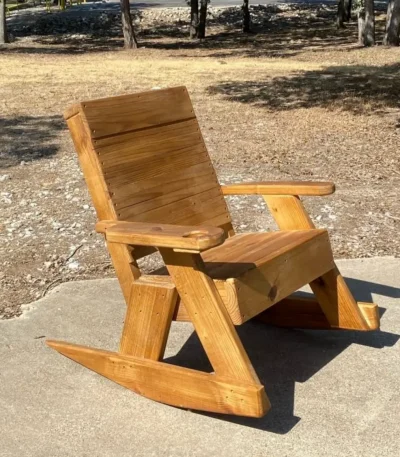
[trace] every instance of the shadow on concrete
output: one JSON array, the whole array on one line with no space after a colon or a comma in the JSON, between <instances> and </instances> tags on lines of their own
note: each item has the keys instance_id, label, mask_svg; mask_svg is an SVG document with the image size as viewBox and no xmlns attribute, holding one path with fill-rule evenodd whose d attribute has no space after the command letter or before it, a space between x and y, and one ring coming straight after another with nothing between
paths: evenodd
<instances>
[{"instance_id":1,"label":"shadow on concrete","mask_svg":"<svg viewBox=\"0 0 400 457\"><path fill-rule=\"evenodd\" d=\"M260 419L247 418L198 412L218 419L278 434L286 434L302 419L294 415L295 395L295 384L307 381L322 369L351 345L357 344L379 349L392 346L399 340L400 336L392 333L381 331L372 332L307 330L278 328L255 321L251 321L237 328L238 333L271 402L272 408L266 416ZM213 371L195 331L189 338L176 356L167 359L166 362L209 372ZM373 302L372 293L400 299L400 289L357 279L345 278L358 301ZM382 315L386 310L380 309Z\"/></svg>"}]
</instances>

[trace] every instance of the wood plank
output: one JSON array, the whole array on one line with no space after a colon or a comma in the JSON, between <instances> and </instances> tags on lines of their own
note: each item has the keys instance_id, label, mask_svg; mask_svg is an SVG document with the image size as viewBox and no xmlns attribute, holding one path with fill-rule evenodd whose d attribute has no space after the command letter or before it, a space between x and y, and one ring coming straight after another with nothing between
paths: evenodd
<instances>
[{"instance_id":1,"label":"wood plank","mask_svg":"<svg viewBox=\"0 0 400 457\"><path fill-rule=\"evenodd\" d=\"M263 417L270 408L270 404L266 396L263 385L255 382L242 382L238 380L201 372L160 362L137 357L126 356L113 352L105 351L58 341L48 340L47 345L76 362L121 385L139 394L156 401L179 407L221 413L253 417Z\"/></svg>"},{"instance_id":2,"label":"wood plank","mask_svg":"<svg viewBox=\"0 0 400 457\"><path fill-rule=\"evenodd\" d=\"M102 221L96 225L96 230L105 234L108 243L118 243L136 246L150 246L176 248L190 250L198 252L205 250L223 243L225 239L225 234L223 230L217 227L180 226L178 225L115 221L116 222Z\"/></svg>"},{"instance_id":3,"label":"wood plank","mask_svg":"<svg viewBox=\"0 0 400 457\"><path fill-rule=\"evenodd\" d=\"M148 212L170 204L194 197L205 192L213 192L217 184L211 180L212 175L209 173L204 175L199 175L193 178L182 178L176 177L175 181L170 181L163 185L159 185L154 187L148 191L142 191L132 195L129 198L121 199L121 203L117 203L117 198L113 198L116 209L119 213L122 209L130 207L137 214L147 213Z\"/></svg>"},{"instance_id":4,"label":"wood plank","mask_svg":"<svg viewBox=\"0 0 400 457\"><path fill-rule=\"evenodd\" d=\"M256 319L272 325L291 328L318 329L333 329L317 300L314 298L298 296L291 296L286 298L260 314L256 316ZM358 302L358 306L369 324L369 330L376 329L379 327L379 317L377 304L369 303Z\"/></svg>"},{"instance_id":5,"label":"wood plank","mask_svg":"<svg viewBox=\"0 0 400 457\"><path fill-rule=\"evenodd\" d=\"M208 154L204 151L201 145L189 145L185 148L174 152L167 157L163 157L153 160L145 160L140 163L137 163L127 168L122 169L112 174L104 170L104 175L111 192L115 192L121 187L131 182L154 178L160 175L168 173L177 174L180 170L184 170L199 163L209 162Z\"/></svg>"},{"instance_id":6,"label":"wood plank","mask_svg":"<svg viewBox=\"0 0 400 457\"><path fill-rule=\"evenodd\" d=\"M182 175L176 174L165 173L144 180L134 181L116 187L113 192L112 199L115 207L123 207L150 201L158 198L162 196L165 198L172 194L176 193L177 191L186 192L183 196L191 196L212 188L218 185L217 177L210 163L206 161L187 167Z\"/></svg>"},{"instance_id":7,"label":"wood plank","mask_svg":"<svg viewBox=\"0 0 400 457\"><path fill-rule=\"evenodd\" d=\"M268 261L256 269L251 270L232 281L236 290L236 297L241 315L239 320L235 315L235 322L240 324L245 322L294 292L306 284L330 270L334 265L328 234L324 232L319 236L300 244Z\"/></svg>"},{"instance_id":8,"label":"wood plank","mask_svg":"<svg viewBox=\"0 0 400 457\"><path fill-rule=\"evenodd\" d=\"M166 224L195 225L202 225L204 220L209 220L221 215L225 215L224 223L230 222L229 214L227 211L226 203L218 188L214 188L197 194L193 196L181 199L145 212L141 214L135 207L135 205L123 208L117 210L117 214L120 219L125 221L165 223Z\"/></svg>"},{"instance_id":9,"label":"wood plank","mask_svg":"<svg viewBox=\"0 0 400 457\"><path fill-rule=\"evenodd\" d=\"M213 279L219 279L236 278L248 271L264 265L269 262L287 253L292 253L295 248L305 249L309 246L307 243L313 240L322 238L324 243L329 246L328 233L324 230L317 230L282 231L259 233L239 234L226 240L223 245L204 253L202 257L205 263L207 271Z\"/></svg>"},{"instance_id":10,"label":"wood plank","mask_svg":"<svg viewBox=\"0 0 400 457\"><path fill-rule=\"evenodd\" d=\"M232 322L213 281L204 271L204 265L200 255L176 253L168 249L159 249L178 292L185 304L186 309L195 328L201 342L217 375L229 377L249 382L259 382L258 378L238 336Z\"/></svg>"},{"instance_id":11,"label":"wood plank","mask_svg":"<svg viewBox=\"0 0 400 457\"><path fill-rule=\"evenodd\" d=\"M369 326L351 292L336 266L334 268L309 284L314 293L320 305L332 327L363 330L368 330ZM264 196L265 201L270 209L272 214L281 230L285 230L314 229L315 227L305 210L299 198L295 196Z\"/></svg>"},{"instance_id":12,"label":"wood plank","mask_svg":"<svg viewBox=\"0 0 400 457\"><path fill-rule=\"evenodd\" d=\"M276 196L264 195L264 199L270 211L278 226L282 230L301 230L314 229L315 227L308 214L305 210L299 197L297 196L284 196L286 195Z\"/></svg>"},{"instance_id":13,"label":"wood plank","mask_svg":"<svg viewBox=\"0 0 400 457\"><path fill-rule=\"evenodd\" d=\"M270 181L264 182L234 183L222 186L223 195L282 195L292 195L296 196L300 195L309 196L321 196L333 194L335 190L335 186L333 182L293 181L280 181L278 182Z\"/></svg>"},{"instance_id":14,"label":"wood plank","mask_svg":"<svg viewBox=\"0 0 400 457\"><path fill-rule=\"evenodd\" d=\"M68 119L67 123L74 144L90 195L92 199L97 215L98 219L116 219L117 216L111 200L101 167L90 140L89 133L80 116L76 115Z\"/></svg>"},{"instance_id":15,"label":"wood plank","mask_svg":"<svg viewBox=\"0 0 400 457\"><path fill-rule=\"evenodd\" d=\"M110 196L98 158L93 149L88 131L79 114L69 118L67 122L79 159L91 197L99 219L105 219L114 220L118 218L113 205ZM119 280L126 303L128 303L131 286L134 280L140 276L140 272L128 246L120 245L107 246L108 247L115 270Z\"/></svg>"},{"instance_id":16,"label":"wood plank","mask_svg":"<svg viewBox=\"0 0 400 457\"><path fill-rule=\"evenodd\" d=\"M145 149L150 150L161 145L166 145L170 140L174 141L191 137L190 143L203 143L199 126L197 119L195 118L189 120L165 125L161 124L149 129L130 132L92 140L97 153L108 166L116 156L120 157L129 156L132 150L137 151Z\"/></svg>"},{"instance_id":17,"label":"wood plank","mask_svg":"<svg viewBox=\"0 0 400 457\"><path fill-rule=\"evenodd\" d=\"M167 283L161 284L156 281L151 282L147 281L142 281L139 279L133 283L132 287L120 344L120 353L126 355L145 358L155 360L161 360L164 354L166 344L177 299L177 292L175 286L171 283Z\"/></svg>"},{"instance_id":18,"label":"wood plank","mask_svg":"<svg viewBox=\"0 0 400 457\"><path fill-rule=\"evenodd\" d=\"M136 130L150 128L162 124L177 122L190 119L195 117L194 111L189 96L185 87L177 87L168 89L158 90L87 101L80 103L80 110L84 115L92 138L98 138Z\"/></svg>"},{"instance_id":19,"label":"wood plank","mask_svg":"<svg viewBox=\"0 0 400 457\"><path fill-rule=\"evenodd\" d=\"M236 289L229 283L223 280L214 280L214 283L221 298L234 324L238 326L241 322L240 313L238 310L238 305L237 300L235 301L233 297L236 293ZM168 275L159 275L151 274L149 275L143 275L139 278L141 283L156 283L162 286L171 287L175 287L171 277ZM173 316L173 320L180 321L191 322L190 317L180 296L178 295L176 304ZM239 318L235 322L235 318L238 314Z\"/></svg>"},{"instance_id":20,"label":"wood plank","mask_svg":"<svg viewBox=\"0 0 400 457\"><path fill-rule=\"evenodd\" d=\"M107 242L107 248L109 253L124 296L127 306L129 303L131 288L134 281L140 277L141 273L136 261L136 259L133 255L133 251L128 245Z\"/></svg>"}]
</instances>

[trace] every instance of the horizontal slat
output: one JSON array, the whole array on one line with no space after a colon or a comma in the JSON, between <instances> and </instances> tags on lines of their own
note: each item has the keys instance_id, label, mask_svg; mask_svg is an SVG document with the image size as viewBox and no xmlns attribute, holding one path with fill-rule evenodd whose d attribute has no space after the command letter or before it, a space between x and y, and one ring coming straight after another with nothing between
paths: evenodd
<instances>
[{"instance_id":1,"label":"horizontal slat","mask_svg":"<svg viewBox=\"0 0 400 457\"><path fill-rule=\"evenodd\" d=\"M183 145L203 143L198 124L196 119L193 120L180 122L168 125L161 125L150 129L133 132L126 134L121 134L93 141L94 145L96 151L104 165L108 166L136 155L147 153L152 155L158 150L165 152L179 148Z\"/></svg>"},{"instance_id":2,"label":"horizontal slat","mask_svg":"<svg viewBox=\"0 0 400 457\"><path fill-rule=\"evenodd\" d=\"M169 89L152 91L82 102L79 107L83 113L93 139L125 132L148 128L162 124L177 122L195 117L193 109L187 91L185 87L178 87Z\"/></svg>"},{"instance_id":3,"label":"horizontal slat","mask_svg":"<svg viewBox=\"0 0 400 457\"><path fill-rule=\"evenodd\" d=\"M193 162L188 160L194 156L198 158L198 163L207 160L207 154L203 145L199 144L189 144L184 147L173 150L166 154L158 154L148 155L147 157L133 156L129 162L125 164L116 166L104 167L104 174L108 180L112 180L117 183L124 180L128 176L134 176L138 179L141 179L141 172L145 173L149 169L153 172L148 176L155 176L159 174L164 173L164 169L175 164L177 172L187 167L187 164L191 165Z\"/></svg>"},{"instance_id":4,"label":"horizontal slat","mask_svg":"<svg viewBox=\"0 0 400 457\"><path fill-rule=\"evenodd\" d=\"M105 171L105 177L106 181L109 186L111 191L114 192L120 187L129 183L156 177L163 174L179 174L180 170L184 170L199 163L209 162L209 158L207 152L202 151L200 147L186 148L186 150L180 151L169 155L169 160L153 161L144 161L118 174L110 176Z\"/></svg>"},{"instance_id":5,"label":"horizontal slat","mask_svg":"<svg viewBox=\"0 0 400 457\"><path fill-rule=\"evenodd\" d=\"M171 203L154 209L141 214L137 209L136 205L120 209L119 211L117 207L117 213L120 220L150 221L154 222L171 223L190 225L199 225L203 220L207 220L224 213L226 210L226 204L223 197L220 193L219 187L205 192L197 194L194 196L175 201Z\"/></svg>"},{"instance_id":6,"label":"horizontal slat","mask_svg":"<svg viewBox=\"0 0 400 457\"><path fill-rule=\"evenodd\" d=\"M186 168L184 173L180 174L176 174L166 173L144 180L137 181L120 186L113 190L113 199L114 205L120 208L137 204L142 202L146 202L151 199L157 200L162 196L161 205L169 203L163 200L169 198L177 192L181 194L176 198L174 197L172 201L187 196L191 196L219 185L213 167L209 162L203 162Z\"/></svg>"}]
</instances>

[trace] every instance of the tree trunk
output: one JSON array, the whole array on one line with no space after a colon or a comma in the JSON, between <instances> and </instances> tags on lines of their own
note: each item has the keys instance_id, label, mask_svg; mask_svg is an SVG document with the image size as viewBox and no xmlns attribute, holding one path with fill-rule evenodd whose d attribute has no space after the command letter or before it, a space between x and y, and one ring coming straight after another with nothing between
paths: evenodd
<instances>
[{"instance_id":1,"label":"tree trunk","mask_svg":"<svg viewBox=\"0 0 400 457\"><path fill-rule=\"evenodd\" d=\"M352 0L339 0L338 3L337 18L336 22L338 28L343 28L344 26L344 22L349 22L351 18L351 16Z\"/></svg>"},{"instance_id":2,"label":"tree trunk","mask_svg":"<svg viewBox=\"0 0 400 457\"><path fill-rule=\"evenodd\" d=\"M251 26L250 28L251 22L249 8L249 0L243 0L242 10L243 12L243 32L245 33L249 33L251 30Z\"/></svg>"},{"instance_id":3,"label":"tree trunk","mask_svg":"<svg viewBox=\"0 0 400 457\"><path fill-rule=\"evenodd\" d=\"M375 29L374 6L374 0L364 0L364 10L358 14L358 22L359 44L363 46L371 46L375 45Z\"/></svg>"},{"instance_id":4,"label":"tree trunk","mask_svg":"<svg viewBox=\"0 0 400 457\"><path fill-rule=\"evenodd\" d=\"M400 42L399 36L400 32L400 0L390 0L388 6L387 12L386 29L383 41L383 44L387 46L399 46Z\"/></svg>"},{"instance_id":5,"label":"tree trunk","mask_svg":"<svg viewBox=\"0 0 400 457\"><path fill-rule=\"evenodd\" d=\"M344 0L339 0L338 4L337 17L336 21L337 27L338 28L344 28L345 15Z\"/></svg>"},{"instance_id":6,"label":"tree trunk","mask_svg":"<svg viewBox=\"0 0 400 457\"><path fill-rule=\"evenodd\" d=\"M344 0L344 20L348 23L351 19L352 1L353 0Z\"/></svg>"},{"instance_id":7,"label":"tree trunk","mask_svg":"<svg viewBox=\"0 0 400 457\"><path fill-rule=\"evenodd\" d=\"M0 0L0 44L8 43L8 39L6 25L6 9L5 0Z\"/></svg>"},{"instance_id":8,"label":"tree trunk","mask_svg":"<svg viewBox=\"0 0 400 457\"><path fill-rule=\"evenodd\" d=\"M199 9L198 0L191 0L190 4L191 8L190 27L190 38L194 39L198 37L199 31Z\"/></svg>"},{"instance_id":9,"label":"tree trunk","mask_svg":"<svg viewBox=\"0 0 400 457\"><path fill-rule=\"evenodd\" d=\"M199 20L198 37L202 39L205 38L206 28L207 12L208 0L200 0L200 16Z\"/></svg>"},{"instance_id":10,"label":"tree trunk","mask_svg":"<svg viewBox=\"0 0 400 457\"><path fill-rule=\"evenodd\" d=\"M130 5L129 0L120 0L121 13L122 19L122 25L124 40L124 45L126 49L136 49L138 46L133 27L132 22L130 11Z\"/></svg>"}]
</instances>

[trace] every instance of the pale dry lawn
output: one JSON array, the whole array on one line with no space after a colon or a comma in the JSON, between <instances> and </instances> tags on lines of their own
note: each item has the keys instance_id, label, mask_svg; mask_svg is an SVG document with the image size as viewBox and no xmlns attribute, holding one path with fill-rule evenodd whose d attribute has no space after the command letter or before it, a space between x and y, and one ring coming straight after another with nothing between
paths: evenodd
<instances>
[{"instance_id":1,"label":"pale dry lawn","mask_svg":"<svg viewBox=\"0 0 400 457\"><path fill-rule=\"evenodd\" d=\"M3 294L0 300L0 317L10 317L19 313L19 305L34 300L62 281L113 275L103 242L93 231L95 217L61 113L71 102L157 88L184 85L188 87L211 155L222 182L248 180L302 179L307 180L330 179L337 183L337 192L333 197L308 199L306 204L318 226L329 228L336 257L359 257L399 255L400 109L400 49L358 49L346 35L342 43L306 36L293 53L293 45L271 57L269 41L256 44L257 36L241 46L209 47L176 46L176 41L189 43L183 39L165 38L147 39L145 48L133 53L117 50L75 54L69 52L68 44L58 45L26 40L0 52L0 149L2 164L0 187L1 220L0 268ZM272 222L259 198L234 198L229 201L238 231L273 229Z\"/></svg>"}]
</instances>

